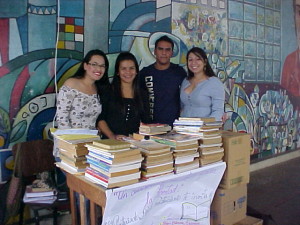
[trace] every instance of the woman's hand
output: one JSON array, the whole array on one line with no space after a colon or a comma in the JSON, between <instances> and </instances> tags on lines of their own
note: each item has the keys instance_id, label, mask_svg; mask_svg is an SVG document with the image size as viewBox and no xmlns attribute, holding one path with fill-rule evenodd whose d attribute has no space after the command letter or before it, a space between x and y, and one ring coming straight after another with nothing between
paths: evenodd
<instances>
[{"instance_id":1,"label":"woman's hand","mask_svg":"<svg viewBox=\"0 0 300 225\"><path fill-rule=\"evenodd\" d=\"M128 137L124 135L113 135L116 137L114 139L122 141L124 140L124 138Z\"/></svg>"}]
</instances>

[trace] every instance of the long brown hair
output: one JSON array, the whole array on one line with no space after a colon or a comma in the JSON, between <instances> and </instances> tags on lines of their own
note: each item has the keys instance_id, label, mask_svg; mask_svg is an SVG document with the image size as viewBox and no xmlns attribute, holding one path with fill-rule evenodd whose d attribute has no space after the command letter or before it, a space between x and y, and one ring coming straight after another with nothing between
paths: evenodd
<instances>
[{"instance_id":1,"label":"long brown hair","mask_svg":"<svg viewBox=\"0 0 300 225\"><path fill-rule=\"evenodd\" d=\"M198 47L193 47L193 48L189 50L186 57L186 61L188 62L188 58L191 52L192 53L196 55L196 56L200 58L206 63L205 67L205 71L204 71L207 76L210 77L216 76L209 63L208 60L207 56L204 50ZM194 73L193 72L189 70L188 65L187 67L188 71L188 75L187 79L192 79L190 78L194 77Z\"/></svg>"}]
</instances>

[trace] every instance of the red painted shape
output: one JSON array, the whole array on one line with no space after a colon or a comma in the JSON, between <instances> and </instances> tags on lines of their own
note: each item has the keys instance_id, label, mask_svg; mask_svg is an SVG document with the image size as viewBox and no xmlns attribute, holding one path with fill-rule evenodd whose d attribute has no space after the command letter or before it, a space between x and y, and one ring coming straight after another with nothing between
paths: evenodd
<instances>
[{"instance_id":1,"label":"red painted shape","mask_svg":"<svg viewBox=\"0 0 300 225\"><path fill-rule=\"evenodd\" d=\"M3 64L7 63L9 59L8 56L8 50L9 42L8 44L9 38L9 19L5 18L7 19L0 19L0 26L1 30L0 35L0 51L2 63Z\"/></svg>"},{"instance_id":2,"label":"red painted shape","mask_svg":"<svg viewBox=\"0 0 300 225\"><path fill-rule=\"evenodd\" d=\"M0 78L4 76L10 72L10 69L5 66L1 66L3 67L0 67Z\"/></svg>"}]
</instances>

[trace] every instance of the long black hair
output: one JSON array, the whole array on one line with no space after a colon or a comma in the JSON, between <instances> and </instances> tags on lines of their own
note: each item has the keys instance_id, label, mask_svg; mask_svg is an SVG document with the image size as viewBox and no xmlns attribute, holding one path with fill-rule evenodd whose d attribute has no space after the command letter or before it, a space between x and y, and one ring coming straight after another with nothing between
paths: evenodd
<instances>
[{"instance_id":1,"label":"long black hair","mask_svg":"<svg viewBox=\"0 0 300 225\"><path fill-rule=\"evenodd\" d=\"M133 81L132 87L133 89L133 98L135 103L141 111L143 108L143 102L141 96L141 90L139 86L139 66L137 61L135 57L132 53L128 52L121 52L118 56L115 63L115 67L114 74L112 82L112 88L115 95L119 104L123 106L121 107L124 108L123 97L121 83L121 79L119 75L119 68L122 61L128 60L133 61L135 66L136 72L137 73Z\"/></svg>"},{"instance_id":2,"label":"long black hair","mask_svg":"<svg viewBox=\"0 0 300 225\"><path fill-rule=\"evenodd\" d=\"M109 62L104 52L98 49L93 49L95 50L90 50L85 56L80 65L78 69L72 77L76 78L81 79L84 77L86 72L84 68L84 63L89 63L91 59L94 55L98 55L103 57L105 62L105 71L103 75L100 80L95 81L95 84L97 89L97 93L99 100L101 99L100 97L103 93L105 90L106 92L109 85L108 72L109 66Z\"/></svg>"},{"instance_id":3,"label":"long black hair","mask_svg":"<svg viewBox=\"0 0 300 225\"><path fill-rule=\"evenodd\" d=\"M209 77L211 77L216 76L208 61L207 55L206 54L204 50L198 47L194 47L188 51L186 58L187 64L188 62L188 58L190 54L191 53L195 54L198 57L204 61L202 62L205 62L206 66L205 64L204 70L205 74ZM194 77L194 74L188 67L187 65L188 72L188 76L187 79L192 79L190 78Z\"/></svg>"}]
</instances>

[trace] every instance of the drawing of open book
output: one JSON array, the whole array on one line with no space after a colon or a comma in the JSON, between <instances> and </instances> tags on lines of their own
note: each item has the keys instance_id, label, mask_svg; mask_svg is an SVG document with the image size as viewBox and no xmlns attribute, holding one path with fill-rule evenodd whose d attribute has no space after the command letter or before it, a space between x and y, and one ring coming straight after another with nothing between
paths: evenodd
<instances>
[{"instance_id":1,"label":"drawing of open book","mask_svg":"<svg viewBox=\"0 0 300 225\"><path fill-rule=\"evenodd\" d=\"M204 218L208 218L209 214L209 207L205 206L204 205L203 207L204 203L198 205L198 206L192 203L186 202L187 203L182 203L182 214L181 219L191 219L195 221L196 221L200 220Z\"/></svg>"}]
</instances>

